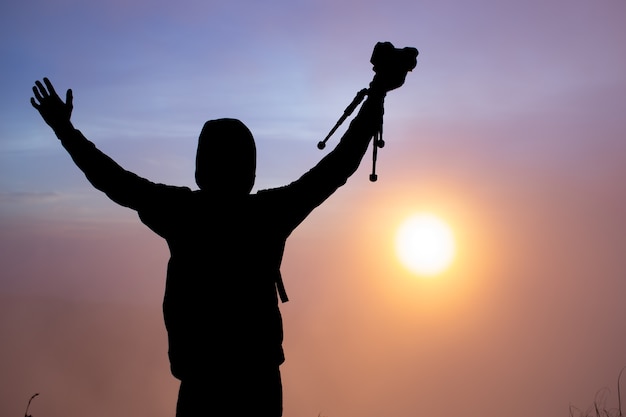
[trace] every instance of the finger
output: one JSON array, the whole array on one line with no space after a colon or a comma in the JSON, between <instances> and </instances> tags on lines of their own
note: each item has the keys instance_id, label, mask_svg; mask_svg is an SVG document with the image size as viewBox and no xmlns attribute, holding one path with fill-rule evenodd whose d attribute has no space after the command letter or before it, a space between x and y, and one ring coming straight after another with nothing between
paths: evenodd
<instances>
[{"instance_id":1,"label":"finger","mask_svg":"<svg viewBox=\"0 0 626 417\"><path fill-rule=\"evenodd\" d=\"M37 86L34 86L32 89L32 90L34 94L36 99L40 102L44 99L43 98Z\"/></svg>"},{"instance_id":2,"label":"finger","mask_svg":"<svg viewBox=\"0 0 626 417\"><path fill-rule=\"evenodd\" d=\"M73 93L71 89L68 89L66 93L66 104L71 110L73 107Z\"/></svg>"},{"instance_id":3,"label":"finger","mask_svg":"<svg viewBox=\"0 0 626 417\"><path fill-rule=\"evenodd\" d=\"M49 91L50 95L57 95L57 94L52 84L48 78L44 76L43 80Z\"/></svg>"},{"instance_id":4,"label":"finger","mask_svg":"<svg viewBox=\"0 0 626 417\"><path fill-rule=\"evenodd\" d=\"M30 101L32 106L36 109L38 110L40 109L40 105L38 104L37 103L34 98L31 97Z\"/></svg>"},{"instance_id":5,"label":"finger","mask_svg":"<svg viewBox=\"0 0 626 417\"><path fill-rule=\"evenodd\" d=\"M39 95L37 98L41 101L40 97L47 97L48 95L47 91L46 90L42 83L40 81L36 81L35 83L38 90L38 93L35 93ZM35 91L35 87L33 90Z\"/></svg>"}]
</instances>

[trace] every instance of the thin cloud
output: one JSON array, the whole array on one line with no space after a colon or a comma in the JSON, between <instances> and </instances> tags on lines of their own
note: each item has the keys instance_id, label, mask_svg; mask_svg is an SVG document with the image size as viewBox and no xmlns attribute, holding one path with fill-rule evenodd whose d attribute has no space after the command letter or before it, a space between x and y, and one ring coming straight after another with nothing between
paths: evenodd
<instances>
[{"instance_id":1,"label":"thin cloud","mask_svg":"<svg viewBox=\"0 0 626 417\"><path fill-rule=\"evenodd\" d=\"M44 203L48 203L60 200L61 199L61 195L55 192L0 192L0 204L21 204Z\"/></svg>"}]
</instances>

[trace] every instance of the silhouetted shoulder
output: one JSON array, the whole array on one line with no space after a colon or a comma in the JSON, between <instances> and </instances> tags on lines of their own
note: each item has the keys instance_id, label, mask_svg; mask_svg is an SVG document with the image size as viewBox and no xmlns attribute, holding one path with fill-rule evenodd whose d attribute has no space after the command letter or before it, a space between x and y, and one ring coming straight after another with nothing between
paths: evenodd
<instances>
[{"instance_id":1,"label":"silhouetted shoulder","mask_svg":"<svg viewBox=\"0 0 626 417\"><path fill-rule=\"evenodd\" d=\"M141 209L138 210L138 214L142 222L156 233L165 238L171 233L171 229L180 221L184 220L186 215L193 206L195 201L201 198L198 194L187 187L176 186L161 184L154 184L150 191L147 204L143 204Z\"/></svg>"}]
</instances>

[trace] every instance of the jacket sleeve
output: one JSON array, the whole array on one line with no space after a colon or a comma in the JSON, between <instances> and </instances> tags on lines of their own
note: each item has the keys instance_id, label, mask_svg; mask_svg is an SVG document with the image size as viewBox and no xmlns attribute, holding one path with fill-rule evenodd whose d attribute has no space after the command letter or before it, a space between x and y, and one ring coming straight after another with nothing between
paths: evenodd
<instances>
[{"instance_id":1,"label":"jacket sleeve","mask_svg":"<svg viewBox=\"0 0 626 417\"><path fill-rule=\"evenodd\" d=\"M103 192L113 201L123 206L138 210L150 205L156 196L159 185L152 182L124 169L108 156L101 151L78 130L70 129L57 135L75 163L83 172L90 183L97 189Z\"/></svg>"}]
</instances>

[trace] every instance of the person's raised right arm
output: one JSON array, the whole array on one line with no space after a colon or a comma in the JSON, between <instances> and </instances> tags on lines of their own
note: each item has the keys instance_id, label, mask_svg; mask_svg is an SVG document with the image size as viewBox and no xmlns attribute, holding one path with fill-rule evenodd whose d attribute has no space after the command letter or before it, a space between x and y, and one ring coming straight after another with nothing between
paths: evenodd
<instances>
[{"instance_id":1,"label":"person's raised right arm","mask_svg":"<svg viewBox=\"0 0 626 417\"><path fill-rule=\"evenodd\" d=\"M61 100L50 81L45 77L42 82L36 81L33 90L34 95L31 99L32 106L37 109L44 120L52 129L77 166L82 170L91 184L118 204L138 210L144 204L149 202L155 184L130 172L125 170L108 156L95 147L79 130L75 129L71 121L71 115L73 108L73 97L72 90L67 90L65 103Z\"/></svg>"}]
</instances>

